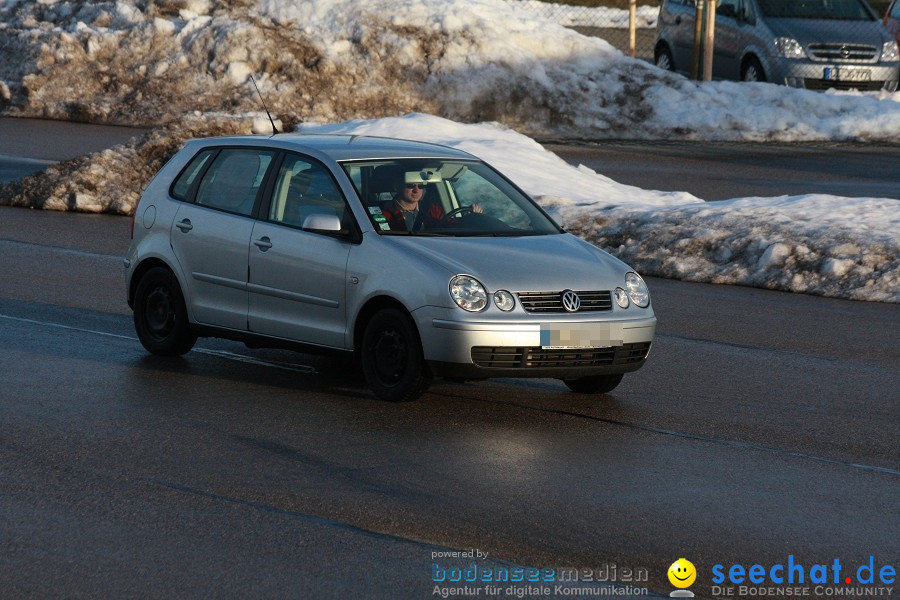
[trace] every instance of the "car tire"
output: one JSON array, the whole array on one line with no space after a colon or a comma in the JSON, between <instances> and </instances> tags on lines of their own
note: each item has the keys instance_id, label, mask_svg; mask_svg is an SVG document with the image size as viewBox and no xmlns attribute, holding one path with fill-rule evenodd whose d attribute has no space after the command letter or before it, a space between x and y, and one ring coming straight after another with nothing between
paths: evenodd
<instances>
[{"instance_id":1,"label":"car tire","mask_svg":"<svg viewBox=\"0 0 900 600\"><path fill-rule=\"evenodd\" d=\"M754 57L750 57L745 62L742 68L741 75L742 82L766 82L766 76L760 61Z\"/></svg>"},{"instance_id":2,"label":"car tire","mask_svg":"<svg viewBox=\"0 0 900 600\"><path fill-rule=\"evenodd\" d=\"M170 270L160 267L149 269L141 278L136 289L134 301L134 324L140 342L150 353L163 356L179 356L185 354L193 347L197 338L190 328L183 295L177 280Z\"/></svg>"},{"instance_id":3,"label":"car tire","mask_svg":"<svg viewBox=\"0 0 900 600\"><path fill-rule=\"evenodd\" d=\"M671 71L675 71L675 68L673 56L667 45L661 44L656 48L655 55L655 62L656 66L664 70Z\"/></svg>"},{"instance_id":4,"label":"car tire","mask_svg":"<svg viewBox=\"0 0 900 600\"><path fill-rule=\"evenodd\" d=\"M623 374L591 376L576 379L564 379L563 381L568 388L574 392L585 394L604 394L610 392L617 387L623 378Z\"/></svg>"},{"instance_id":5,"label":"car tire","mask_svg":"<svg viewBox=\"0 0 900 600\"><path fill-rule=\"evenodd\" d=\"M405 312L392 308L386 308L376 313L368 322L363 334L360 356L363 372L368 385L379 399L394 402L405 402L415 400L427 390L432 378L425 362L420 339L415 324Z\"/></svg>"}]
</instances>

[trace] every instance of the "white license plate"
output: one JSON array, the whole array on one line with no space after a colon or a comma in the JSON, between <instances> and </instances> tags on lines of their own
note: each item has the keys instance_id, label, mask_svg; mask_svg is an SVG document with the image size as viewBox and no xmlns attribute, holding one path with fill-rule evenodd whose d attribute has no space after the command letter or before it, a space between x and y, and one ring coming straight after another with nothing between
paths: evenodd
<instances>
[{"instance_id":1,"label":"white license plate","mask_svg":"<svg viewBox=\"0 0 900 600\"><path fill-rule=\"evenodd\" d=\"M623 329L621 325L616 323L547 323L541 325L540 336L540 341L542 349L562 349L599 348L623 345Z\"/></svg>"},{"instance_id":2,"label":"white license plate","mask_svg":"<svg viewBox=\"0 0 900 600\"><path fill-rule=\"evenodd\" d=\"M870 69L857 69L835 68L824 68L823 78L826 80L843 81L869 81L871 77Z\"/></svg>"}]
</instances>

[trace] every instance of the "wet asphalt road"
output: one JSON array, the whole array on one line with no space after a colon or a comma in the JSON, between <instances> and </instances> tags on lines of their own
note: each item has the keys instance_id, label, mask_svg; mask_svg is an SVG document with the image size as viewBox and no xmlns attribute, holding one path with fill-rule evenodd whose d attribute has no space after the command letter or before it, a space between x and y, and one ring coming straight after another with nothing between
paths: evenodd
<instances>
[{"instance_id":1,"label":"wet asphalt road","mask_svg":"<svg viewBox=\"0 0 900 600\"><path fill-rule=\"evenodd\" d=\"M823 194L851 197L900 198L900 144L840 143L765 144L759 143L718 143L607 141L579 146L547 144L547 148L574 165L583 164L618 182L643 188L667 191L688 191L706 202L740 197Z\"/></svg>"},{"instance_id":2,"label":"wet asphalt road","mask_svg":"<svg viewBox=\"0 0 900 600\"><path fill-rule=\"evenodd\" d=\"M434 558L432 553L474 548L490 555L473 561L480 567L616 568L618 585L625 585L623 569L646 568L650 581L631 584L668 595L667 567L683 555L701 571L692 589L698 597L711 598L710 569L715 564L770 565L788 560L857 566L874 556L875 563L900 567L900 447L898 443L899 307L749 289L649 279L660 324L650 361L609 396L574 395L554 380L501 380L476 384L435 383L430 393L414 404L394 405L373 401L352 364L281 351L251 350L232 342L205 340L183 359L161 360L147 355L134 337L123 287L121 259L128 244L129 218L0 209L0 597L172 597L433 598L432 565L465 566L474 560ZM559 154L627 182L656 188L630 167L627 146L621 155L570 147ZM78 149L32 134L31 144L45 148L20 155L59 161ZM131 132L80 129L78 135L101 148ZM787 182L813 180L797 176L817 161L777 170ZM701 197L712 181L684 176L684 187ZM22 152L11 137L0 135L0 154ZM754 177L736 178L740 196L753 194ZM896 164L887 153L871 183ZM841 185L854 174L820 176ZM803 155L785 150L775 163Z\"/></svg>"},{"instance_id":3,"label":"wet asphalt road","mask_svg":"<svg viewBox=\"0 0 900 600\"><path fill-rule=\"evenodd\" d=\"M666 568L681 555L698 565L697 597L711 597L709 574L713 564L772 564L788 560L859 565L873 555L877 563L898 565L900 553L898 430L898 307L732 287L649 280L661 326L649 363L608 396L576 396L554 380L505 380L465 385L439 381L418 403L395 405L374 401L351 364L287 352L250 350L229 341L203 341L183 359L161 360L147 355L135 339L124 297L121 258L128 243L129 219L0 208L0 424L0 589L16 597L95 596L432 598L431 565L464 566L472 560L432 559L432 552L474 548L490 555L476 565L598 568L615 564L620 569L647 568L651 590L667 595Z\"/></svg>"}]
</instances>

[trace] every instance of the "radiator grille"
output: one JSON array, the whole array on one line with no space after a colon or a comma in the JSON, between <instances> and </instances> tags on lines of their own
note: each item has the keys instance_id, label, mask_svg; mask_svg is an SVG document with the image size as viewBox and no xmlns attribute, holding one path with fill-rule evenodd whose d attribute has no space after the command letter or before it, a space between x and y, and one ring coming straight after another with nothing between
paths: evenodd
<instances>
[{"instance_id":1,"label":"radiator grille","mask_svg":"<svg viewBox=\"0 0 900 600\"><path fill-rule=\"evenodd\" d=\"M651 346L651 342L642 342L607 348L561 349L544 349L540 347L472 347L471 354L473 362L480 367L513 369L526 368L579 367L623 365L639 362L645 359Z\"/></svg>"},{"instance_id":2,"label":"radiator grille","mask_svg":"<svg viewBox=\"0 0 900 600\"><path fill-rule=\"evenodd\" d=\"M566 313L562 303L562 297L563 291L549 291L547 292L517 292L517 296L525 311L531 313ZM607 290L601 291L575 291L581 302L580 309L575 312L608 311L612 309L611 293Z\"/></svg>"},{"instance_id":3,"label":"radiator grille","mask_svg":"<svg viewBox=\"0 0 900 600\"><path fill-rule=\"evenodd\" d=\"M876 47L867 45L849 44L831 44L813 43L808 46L808 54L813 60L837 62L838 61L857 61L870 62L875 60L878 52Z\"/></svg>"}]
</instances>

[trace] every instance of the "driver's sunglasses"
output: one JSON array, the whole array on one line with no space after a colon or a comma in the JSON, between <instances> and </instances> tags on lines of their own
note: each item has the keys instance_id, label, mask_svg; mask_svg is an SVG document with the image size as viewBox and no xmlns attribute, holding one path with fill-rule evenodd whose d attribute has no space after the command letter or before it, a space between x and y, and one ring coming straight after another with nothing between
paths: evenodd
<instances>
[{"instance_id":1,"label":"driver's sunglasses","mask_svg":"<svg viewBox=\"0 0 900 600\"><path fill-rule=\"evenodd\" d=\"M408 183L404 186L408 189L420 189L424 190L426 184L414 183Z\"/></svg>"}]
</instances>

